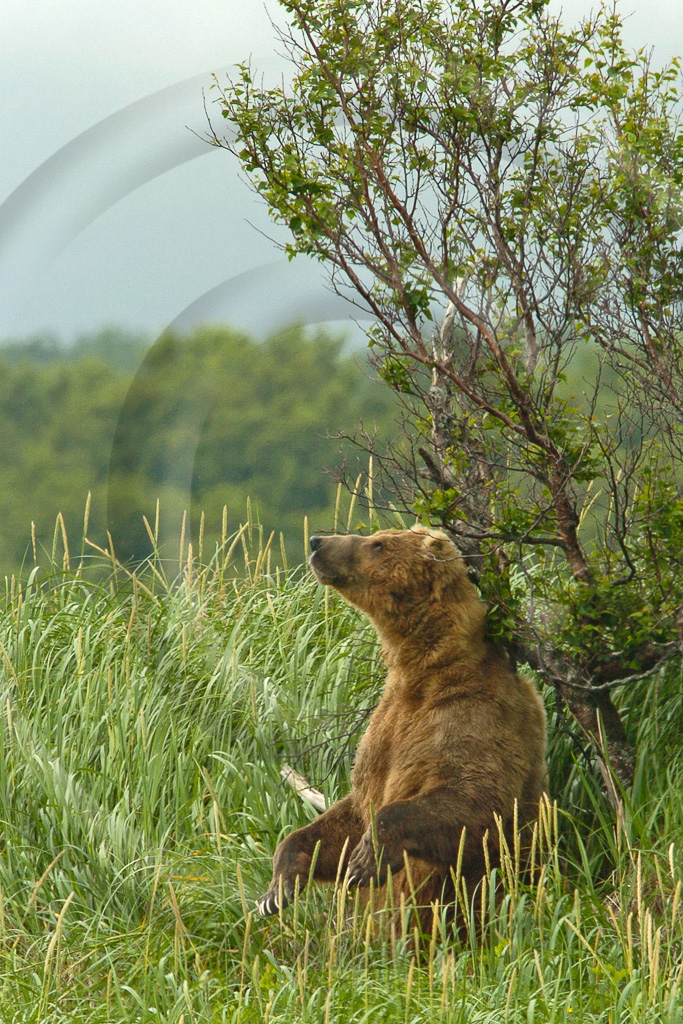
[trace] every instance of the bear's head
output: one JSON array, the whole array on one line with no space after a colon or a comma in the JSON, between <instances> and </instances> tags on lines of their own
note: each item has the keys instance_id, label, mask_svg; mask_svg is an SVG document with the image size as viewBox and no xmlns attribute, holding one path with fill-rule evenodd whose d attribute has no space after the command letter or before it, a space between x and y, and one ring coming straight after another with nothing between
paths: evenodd
<instances>
[{"instance_id":1,"label":"bear's head","mask_svg":"<svg viewBox=\"0 0 683 1024\"><path fill-rule=\"evenodd\" d=\"M417 526L409 530L385 530L366 537L354 535L313 536L310 541L312 550L310 564L320 583L334 587L346 600L366 613L382 634L413 634L429 625L431 631L437 622L461 617L467 608L484 611L475 589L468 578L465 565L456 547L444 532Z\"/></svg>"}]
</instances>

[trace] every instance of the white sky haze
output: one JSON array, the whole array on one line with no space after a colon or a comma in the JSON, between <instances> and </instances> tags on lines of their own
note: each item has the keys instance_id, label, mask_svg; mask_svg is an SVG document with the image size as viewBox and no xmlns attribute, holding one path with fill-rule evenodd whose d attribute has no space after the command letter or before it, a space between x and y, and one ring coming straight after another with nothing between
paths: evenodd
<instances>
[{"instance_id":1,"label":"white sky haze","mask_svg":"<svg viewBox=\"0 0 683 1024\"><path fill-rule=\"evenodd\" d=\"M284 269L277 249L256 228L274 233L263 208L241 181L233 158L200 143L185 126L202 129L202 86L210 84L210 76L249 56L266 71L281 67L268 10L281 20L283 14L272 0L265 5L256 0L145 0L32 0L31 4L0 0L0 86L3 102L0 108L0 338L53 329L67 340L79 332L112 323L155 333L175 322L188 324L206 308L208 315L261 331L273 329L283 314L254 309L267 284L279 281L285 295L295 286L322 310L320 278L312 289L310 268ZM633 0L621 6L629 46L653 46L659 62L683 51L683 0ZM560 6L568 23L588 13L593 5L582 0L565 0ZM329 317L341 315L330 297Z\"/></svg>"}]
</instances>

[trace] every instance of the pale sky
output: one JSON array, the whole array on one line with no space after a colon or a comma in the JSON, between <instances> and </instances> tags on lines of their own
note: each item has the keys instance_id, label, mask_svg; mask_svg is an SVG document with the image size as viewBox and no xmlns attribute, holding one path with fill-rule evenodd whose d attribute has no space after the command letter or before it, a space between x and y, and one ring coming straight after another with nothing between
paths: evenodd
<instances>
[{"instance_id":1,"label":"pale sky","mask_svg":"<svg viewBox=\"0 0 683 1024\"><path fill-rule=\"evenodd\" d=\"M0 86L3 102L0 108L0 338L53 329L65 339L107 323L157 333L171 324L187 328L202 320L223 320L264 335L294 319L315 320L343 319L347 314L325 287L322 272L312 266L288 264L257 228L274 232L261 205L239 180L235 162L227 153L204 146L185 126L202 130L202 87L211 77L247 56L267 72L281 66L266 8L259 0L145 0L33 0L29 3L0 0ZM621 3L629 46L653 45L658 62L683 51L683 0L633 0ZM589 12L592 5L584 0L560 2L568 23ZM268 0L267 8L281 17L274 0Z\"/></svg>"}]
</instances>

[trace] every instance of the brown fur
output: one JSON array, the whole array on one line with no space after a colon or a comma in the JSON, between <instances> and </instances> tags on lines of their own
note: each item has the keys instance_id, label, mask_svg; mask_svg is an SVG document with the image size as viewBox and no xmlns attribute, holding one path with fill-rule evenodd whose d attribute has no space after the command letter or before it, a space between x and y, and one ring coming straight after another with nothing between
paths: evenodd
<instances>
[{"instance_id":1,"label":"brown fur","mask_svg":"<svg viewBox=\"0 0 683 1024\"><path fill-rule=\"evenodd\" d=\"M408 892L404 856L408 857L412 885L420 890L419 903L428 906L435 899L453 900L452 871L459 858L468 893L472 894L485 872L483 840L487 830L490 864L497 864L498 816L510 843L515 812L520 828L534 820L545 785L545 716L539 696L528 680L512 671L506 655L485 639L485 608L468 577L459 553L445 534L418 527L408 531L386 530L369 537L347 536L313 537L311 565L319 581L338 590L344 598L367 614L378 632L388 669L385 690L358 748L350 794L309 825L287 836L275 853L273 880L267 893L257 902L261 914L274 913L290 899L296 882L306 884L316 844L320 843L313 878L331 882L346 870L350 885L367 885L371 878L383 883L390 868L396 893ZM373 843L372 816L377 834Z\"/></svg>"}]
</instances>

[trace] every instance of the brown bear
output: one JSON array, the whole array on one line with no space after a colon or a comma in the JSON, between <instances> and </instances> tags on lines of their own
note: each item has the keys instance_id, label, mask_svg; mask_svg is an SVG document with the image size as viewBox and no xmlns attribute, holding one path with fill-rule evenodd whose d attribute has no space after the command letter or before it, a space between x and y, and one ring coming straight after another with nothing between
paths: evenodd
<instances>
[{"instance_id":1,"label":"brown bear","mask_svg":"<svg viewBox=\"0 0 683 1024\"><path fill-rule=\"evenodd\" d=\"M274 914L291 900L296 885L305 886L318 845L312 878L328 883L345 874L350 886L382 885L391 870L394 895L419 891L419 904L428 909L435 899L452 904L455 896L453 881L457 864L469 895L473 894L489 866L497 864L499 835L498 816L512 850L515 815L519 829L534 821L545 786L545 712L531 681L513 671L506 654L485 638L485 607L468 577L462 557L445 533L417 526L410 530L385 530L370 536L312 536L310 565L320 583L330 586L369 616L379 635L388 671L384 693L358 746L350 793L311 823L285 837L275 852L272 885L256 903L260 915Z\"/></svg>"}]
</instances>

